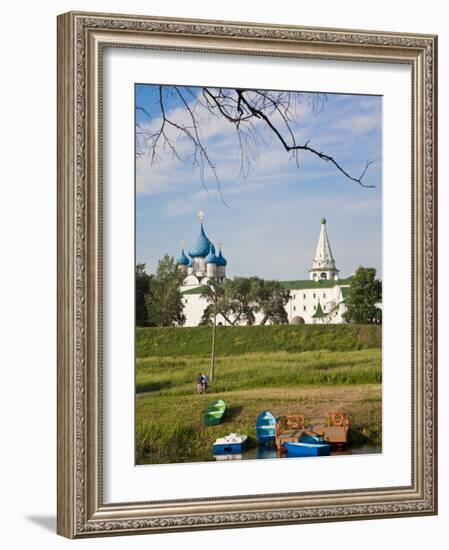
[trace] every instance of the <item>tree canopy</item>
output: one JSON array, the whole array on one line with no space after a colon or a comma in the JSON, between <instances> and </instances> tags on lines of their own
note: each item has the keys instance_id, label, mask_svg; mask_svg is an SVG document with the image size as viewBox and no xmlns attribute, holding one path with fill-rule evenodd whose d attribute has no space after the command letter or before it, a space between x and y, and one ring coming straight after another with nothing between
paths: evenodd
<instances>
[{"instance_id":1,"label":"tree canopy","mask_svg":"<svg viewBox=\"0 0 449 550\"><path fill-rule=\"evenodd\" d=\"M135 285L136 301L135 311L136 323L137 326L148 326L148 316L145 298L149 291L150 285L150 275L146 271L146 265L143 263L138 263L136 267Z\"/></svg>"},{"instance_id":2,"label":"tree canopy","mask_svg":"<svg viewBox=\"0 0 449 550\"><path fill-rule=\"evenodd\" d=\"M261 326L269 322L272 324L288 324L288 316L285 307L287 305L290 295L290 291L281 285L278 281L266 280L255 278L254 282L253 282L256 298L259 308L263 315Z\"/></svg>"},{"instance_id":3,"label":"tree canopy","mask_svg":"<svg viewBox=\"0 0 449 550\"><path fill-rule=\"evenodd\" d=\"M379 323L381 319L381 312L376 306L382 299L382 284L380 280L376 278L376 270L373 268L363 267L359 267L352 278L349 293L346 302L347 310L344 314L345 321L362 324L366 324Z\"/></svg>"},{"instance_id":4,"label":"tree canopy","mask_svg":"<svg viewBox=\"0 0 449 550\"><path fill-rule=\"evenodd\" d=\"M204 287L202 294L209 304L204 311L201 324L210 324L212 319L215 306L217 315L221 315L227 324L235 326L243 323L249 325L255 324L256 313L261 312L263 316L261 324L269 322L276 324L288 324L288 318L285 308L289 298L289 291L276 281L266 281L257 277L236 277L221 283L213 280Z\"/></svg>"},{"instance_id":5,"label":"tree canopy","mask_svg":"<svg viewBox=\"0 0 449 550\"><path fill-rule=\"evenodd\" d=\"M148 275L145 270L145 264L137 264L136 269L136 322L137 326L182 326L185 322L185 316L183 312L183 305L180 287L184 276L180 271L173 257L166 255L158 262L157 269L155 275Z\"/></svg>"}]
</instances>

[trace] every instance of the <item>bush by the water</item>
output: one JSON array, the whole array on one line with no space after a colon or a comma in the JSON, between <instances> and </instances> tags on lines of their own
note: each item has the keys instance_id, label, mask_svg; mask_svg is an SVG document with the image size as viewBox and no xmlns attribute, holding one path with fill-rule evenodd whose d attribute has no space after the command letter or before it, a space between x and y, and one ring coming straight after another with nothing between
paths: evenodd
<instances>
[{"instance_id":1,"label":"bush by the water","mask_svg":"<svg viewBox=\"0 0 449 550\"><path fill-rule=\"evenodd\" d=\"M298 352L322 350L333 351L349 351L381 347L381 325L366 325L336 324L334 325L279 325L257 326L217 326L216 352L218 356L225 356L257 352L275 352L279 351ZM211 348L211 327L207 327L157 328L136 328L136 357L165 356L205 356L210 354Z\"/></svg>"}]
</instances>

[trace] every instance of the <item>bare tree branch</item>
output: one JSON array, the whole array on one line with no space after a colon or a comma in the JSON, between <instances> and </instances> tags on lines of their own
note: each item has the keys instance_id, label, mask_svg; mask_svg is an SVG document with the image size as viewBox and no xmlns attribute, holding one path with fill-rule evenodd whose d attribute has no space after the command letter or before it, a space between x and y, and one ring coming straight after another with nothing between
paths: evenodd
<instances>
[{"instance_id":1,"label":"bare tree branch","mask_svg":"<svg viewBox=\"0 0 449 550\"><path fill-rule=\"evenodd\" d=\"M137 156L149 155L151 165L160 161L160 153L165 150L169 150L174 158L199 170L202 185L208 191L205 181L207 170L212 173L221 199L225 204L217 169L206 148L202 131L204 124L200 117L205 114L224 119L234 126L238 139L240 159L240 177L246 178L254 161L258 157L260 143L265 144L262 128L267 128L299 167L300 163L299 153L303 151L331 164L348 179L366 188L376 187L364 183L363 179L372 161L367 161L359 177L352 174L334 157L311 146L309 140L298 144L295 135L295 128L300 122L297 109L304 99L308 98L315 113L320 113L327 99L324 94L304 94L293 92L279 92L233 88L202 88L199 94L196 88L159 85L158 90L159 117L152 117L146 108L139 104L135 108L146 116L148 124L138 124L136 134L140 146L135 148ZM173 118L173 109L169 113L166 107L165 94L183 108L184 116L180 115L178 121ZM181 143L188 145L189 152L185 153Z\"/></svg>"},{"instance_id":2,"label":"bare tree branch","mask_svg":"<svg viewBox=\"0 0 449 550\"><path fill-rule=\"evenodd\" d=\"M359 184L360 186L368 188L374 188L374 185L367 185L362 182L362 179L372 161L367 162L361 176L357 178L352 176L332 157L309 146L307 141L304 145L296 145L293 141L293 145L289 145L280 132L263 111L252 106L246 99L243 94L244 94L245 90L236 90L238 95L241 97L242 101L251 113L255 116L264 120L269 127L278 138L284 147L286 151L299 150L303 150L312 153L327 162L331 162L335 167L349 179Z\"/></svg>"}]
</instances>

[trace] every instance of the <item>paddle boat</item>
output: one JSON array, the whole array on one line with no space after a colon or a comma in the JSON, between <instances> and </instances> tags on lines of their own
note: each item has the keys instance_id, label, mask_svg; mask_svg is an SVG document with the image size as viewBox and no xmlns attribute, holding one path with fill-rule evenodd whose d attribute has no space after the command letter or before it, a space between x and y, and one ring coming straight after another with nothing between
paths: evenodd
<instances>
[{"instance_id":1,"label":"paddle boat","mask_svg":"<svg viewBox=\"0 0 449 550\"><path fill-rule=\"evenodd\" d=\"M234 454L218 454L214 455L214 459L217 461L225 461L242 460L243 456L242 454L236 453Z\"/></svg>"},{"instance_id":2,"label":"paddle boat","mask_svg":"<svg viewBox=\"0 0 449 550\"><path fill-rule=\"evenodd\" d=\"M256 437L260 445L261 444L269 445L275 443L276 433L276 418L271 412L267 411L262 411L258 416L256 422Z\"/></svg>"},{"instance_id":3,"label":"paddle boat","mask_svg":"<svg viewBox=\"0 0 449 550\"><path fill-rule=\"evenodd\" d=\"M329 456L331 451L331 446L323 437L316 435L311 435L305 434L296 442L284 442L283 445L287 452L287 456L298 457L325 456Z\"/></svg>"},{"instance_id":4,"label":"paddle boat","mask_svg":"<svg viewBox=\"0 0 449 550\"><path fill-rule=\"evenodd\" d=\"M231 433L221 438L217 438L213 446L213 455L225 454L242 453L246 449L248 438L248 436L236 433Z\"/></svg>"},{"instance_id":5,"label":"paddle boat","mask_svg":"<svg viewBox=\"0 0 449 550\"><path fill-rule=\"evenodd\" d=\"M225 414L226 410L226 404L224 400L220 399L209 404L203 416L203 422L205 426L217 425L221 423Z\"/></svg>"}]
</instances>

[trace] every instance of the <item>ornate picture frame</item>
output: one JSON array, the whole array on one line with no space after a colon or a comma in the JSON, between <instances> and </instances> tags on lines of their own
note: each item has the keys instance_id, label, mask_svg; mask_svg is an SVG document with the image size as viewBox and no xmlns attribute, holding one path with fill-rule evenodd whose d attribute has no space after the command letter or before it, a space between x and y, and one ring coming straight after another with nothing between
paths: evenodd
<instances>
[{"instance_id":1,"label":"ornate picture frame","mask_svg":"<svg viewBox=\"0 0 449 550\"><path fill-rule=\"evenodd\" d=\"M58 17L58 512L57 529L59 534L71 538L95 536L274 525L297 523L428 515L437 514L437 171L437 36L428 35L281 26L245 23L70 12ZM412 300L411 401L411 484L406 486L235 496L229 495L200 499L153 500L150 493L146 502L104 502L103 437L103 274L102 251L103 240L102 149L102 57L105 48L131 48L279 57L372 63L402 64L411 67L412 104L411 183Z\"/></svg>"}]
</instances>

